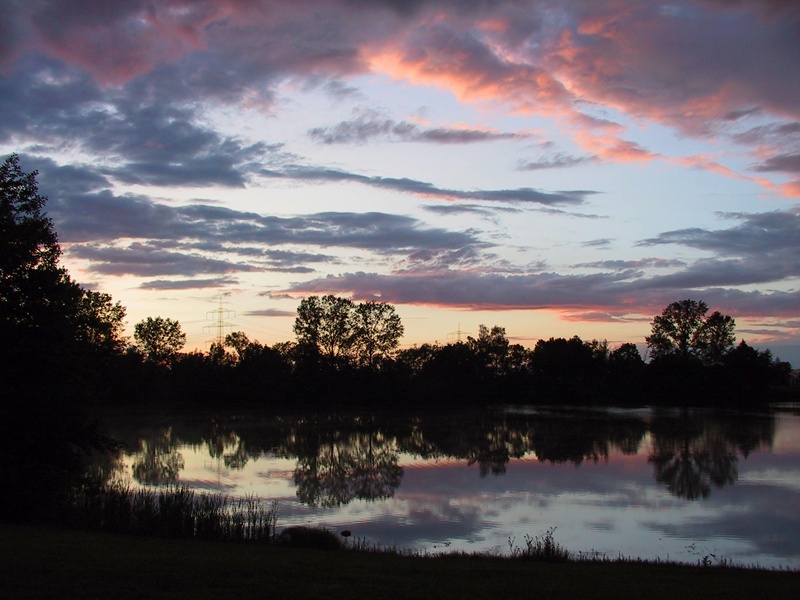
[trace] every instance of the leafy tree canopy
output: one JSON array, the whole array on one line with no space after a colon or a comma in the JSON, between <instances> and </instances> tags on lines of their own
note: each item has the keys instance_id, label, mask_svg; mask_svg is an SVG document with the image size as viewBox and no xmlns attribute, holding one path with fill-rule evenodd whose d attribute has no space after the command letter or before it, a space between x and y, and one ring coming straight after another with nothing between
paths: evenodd
<instances>
[{"instance_id":1,"label":"leafy tree canopy","mask_svg":"<svg viewBox=\"0 0 800 600\"><path fill-rule=\"evenodd\" d=\"M732 349L735 339L734 333L735 323L732 318L717 311L706 317L709 308L705 302L688 299L669 304L651 323L651 335L645 338L653 359L658 360L670 356L684 359L696 359L706 364L719 364L726 353Z\"/></svg>"},{"instance_id":2,"label":"leafy tree canopy","mask_svg":"<svg viewBox=\"0 0 800 600\"><path fill-rule=\"evenodd\" d=\"M351 362L364 366L374 367L380 358L390 355L397 347L404 331L403 325L393 306L380 302L355 303L348 299L330 295L321 297L311 296L301 301L293 328L300 346L312 349L332 363Z\"/></svg>"},{"instance_id":3,"label":"leafy tree canopy","mask_svg":"<svg viewBox=\"0 0 800 600\"><path fill-rule=\"evenodd\" d=\"M158 317L153 318L149 317L134 326L134 338L148 358L157 363L166 365L170 363L184 346L186 342L186 335L182 332L179 322L168 318Z\"/></svg>"}]
</instances>

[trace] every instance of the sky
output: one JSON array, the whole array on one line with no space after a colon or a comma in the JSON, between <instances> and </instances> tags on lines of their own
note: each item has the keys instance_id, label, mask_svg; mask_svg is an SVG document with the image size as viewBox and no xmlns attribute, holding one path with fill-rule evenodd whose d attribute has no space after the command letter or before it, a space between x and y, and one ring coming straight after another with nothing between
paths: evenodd
<instances>
[{"instance_id":1,"label":"sky","mask_svg":"<svg viewBox=\"0 0 800 600\"><path fill-rule=\"evenodd\" d=\"M800 366L800 3L793 0L406 0L36 0L0 0L0 156L18 153L23 170L35 170L64 252L63 262L78 283L109 294L127 308L127 333L146 316L179 319L191 348L206 349L219 333L241 331L267 345L294 339L292 326L299 301L308 296L329 294L392 303L406 326L402 346L475 337L479 324L504 326L510 340L531 347L540 339L574 336L642 345L655 315L671 302L691 297L735 318L737 338Z\"/></svg>"}]
</instances>

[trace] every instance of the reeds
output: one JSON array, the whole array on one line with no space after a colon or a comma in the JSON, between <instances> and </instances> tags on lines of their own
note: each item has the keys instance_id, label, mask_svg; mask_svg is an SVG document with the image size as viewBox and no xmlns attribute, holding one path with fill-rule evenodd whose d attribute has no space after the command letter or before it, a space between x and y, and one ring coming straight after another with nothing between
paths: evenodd
<instances>
[{"instance_id":1,"label":"reeds","mask_svg":"<svg viewBox=\"0 0 800 600\"><path fill-rule=\"evenodd\" d=\"M508 541L511 558L515 558L545 562L567 562L573 559L572 553L556 541L554 537L555 527L552 527L542 534L538 536L532 537L527 534L524 536L525 548L521 547L515 544L515 539L511 537Z\"/></svg>"},{"instance_id":2,"label":"reeds","mask_svg":"<svg viewBox=\"0 0 800 600\"><path fill-rule=\"evenodd\" d=\"M219 494L203 494L182 486L132 489L128 486L117 484L83 492L75 498L71 512L73 522L78 526L107 531L174 538L231 541L269 541L274 538L278 504L274 501L267 503L254 496L236 498Z\"/></svg>"}]
</instances>

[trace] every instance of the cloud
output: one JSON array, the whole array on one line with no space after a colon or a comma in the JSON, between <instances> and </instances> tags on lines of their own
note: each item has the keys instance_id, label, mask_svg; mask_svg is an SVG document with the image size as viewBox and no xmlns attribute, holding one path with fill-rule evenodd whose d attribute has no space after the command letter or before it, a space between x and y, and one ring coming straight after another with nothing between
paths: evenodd
<instances>
[{"instance_id":1,"label":"cloud","mask_svg":"<svg viewBox=\"0 0 800 600\"><path fill-rule=\"evenodd\" d=\"M605 249L625 243L615 230L625 192L604 192L596 183L609 172L587 168L588 180L574 175L585 165L634 162L643 169L701 169L740 187L739 199L757 185L770 193L763 199L775 208L775 195L800 195L800 35L800 4L775 0L678 0L669 4L638 0L593 1L529 0L510 2L316 0L300 3L226 0L188 3L184 0L110 2L40 0L14 3L0 23L0 144L21 149L23 164L41 170L40 184L68 257L97 274L145 276L153 286L214 285L254 272L292 273L312 280L291 285L286 292L329 291L417 304L515 309L564 307L570 314L624 316L629 312L650 311L680 297L693 297L762 315L796 315L800 236L797 209L720 215L729 222L715 230L707 225L705 198L681 224L637 243L649 256L568 265L567 269L595 269L591 275L549 273L547 249L514 265L499 231L509 211L526 218L533 212L598 220L591 234L568 232L561 244ZM203 193L164 190L170 188L228 187L230 194L288 183L308 185L354 184L407 200L409 213L427 200L427 214L492 219L493 231L443 229L372 204L369 212L325 212L275 217L268 197L251 212L238 203L178 200ZM517 170L501 183L440 184L438 172L456 144L467 152L514 147L490 142L524 140L533 145L506 159ZM439 153L428 169L381 173L378 157L366 167L347 145L386 143L414 143L414 151ZM601 193L608 193L609 216L571 212L585 207ZM285 113L294 118L298 106L311 109L296 124L281 120ZM415 85L402 109L392 94ZM441 116L431 124L407 117L414 112ZM359 105L353 113L339 113L346 101ZM420 108L420 104L445 99L446 105Z\"/></svg>"},{"instance_id":2,"label":"cloud","mask_svg":"<svg viewBox=\"0 0 800 600\"><path fill-rule=\"evenodd\" d=\"M245 316L266 317L295 317L297 313L294 311L287 311L275 309L262 309L258 310L253 310L244 312Z\"/></svg>"},{"instance_id":3,"label":"cloud","mask_svg":"<svg viewBox=\"0 0 800 600\"><path fill-rule=\"evenodd\" d=\"M517 169L534 171L557 168L568 168L597 161L597 156L572 156L559 153L549 158L542 158L536 161L529 162L519 161Z\"/></svg>"},{"instance_id":4,"label":"cloud","mask_svg":"<svg viewBox=\"0 0 800 600\"><path fill-rule=\"evenodd\" d=\"M756 171L761 172L772 172L776 171L781 172L796 173L800 174L800 152L793 154L786 154L773 156L752 168Z\"/></svg>"},{"instance_id":5,"label":"cloud","mask_svg":"<svg viewBox=\"0 0 800 600\"><path fill-rule=\"evenodd\" d=\"M652 258L645 258L634 260L607 260L576 264L575 267L584 267L601 269L622 270L654 268L675 268L687 266L683 260L658 258Z\"/></svg>"},{"instance_id":6,"label":"cloud","mask_svg":"<svg viewBox=\"0 0 800 600\"><path fill-rule=\"evenodd\" d=\"M529 203L547 205L578 205L585 202L586 197L599 192L588 190L566 190L550 192L531 188L521 188L486 190L459 190L440 188L430 183L407 178L391 178L376 176L370 177L336 169L295 165L288 165L280 169L262 171L263 176L275 178L283 178L316 183L354 182L377 188L418 195L423 197L454 201L460 200L516 203Z\"/></svg>"},{"instance_id":7,"label":"cloud","mask_svg":"<svg viewBox=\"0 0 800 600\"><path fill-rule=\"evenodd\" d=\"M591 247L603 249L610 248L615 240L608 238L599 238L592 240L586 241L581 243L581 246L586 247Z\"/></svg>"},{"instance_id":8,"label":"cloud","mask_svg":"<svg viewBox=\"0 0 800 600\"><path fill-rule=\"evenodd\" d=\"M56 224L62 240L67 243L110 242L123 238L158 240L200 240L230 243L258 243L266 245L303 244L324 247L345 247L367 249L389 254L421 249L460 248L466 246L489 246L473 233L454 232L438 228L425 228L421 222L411 217L377 212L359 213L329 212L290 217L267 216L218 206L195 204L184 206L173 206L158 203L146 197L129 195L117 196L107 189L96 192L62 196L56 191L49 212Z\"/></svg>"},{"instance_id":9,"label":"cloud","mask_svg":"<svg viewBox=\"0 0 800 600\"><path fill-rule=\"evenodd\" d=\"M5 114L0 120L0 139L42 143L52 148L66 148L73 152L102 157L95 166L95 176L110 178L125 184L172 186L244 186L256 166L280 157L280 146L259 142L249 144L233 137L227 137L202 124L197 107L168 102L143 101L134 97L103 92L84 76L58 65L35 64L8 77L0 77L0 106Z\"/></svg>"},{"instance_id":10,"label":"cloud","mask_svg":"<svg viewBox=\"0 0 800 600\"><path fill-rule=\"evenodd\" d=\"M575 314L576 309L596 314L606 312L614 315L612 321L656 314L672 301L686 297L702 299L715 309L734 315L796 317L800 291L746 291L729 288L708 286L698 287L691 278L670 280L658 277L648 278L642 271L625 271L587 275L561 275L546 272L518 275L445 270L441 271L394 273L390 275L359 272L321 278L295 284L275 293L280 296L296 297L311 294L344 294L361 301L376 300L401 304L436 306L477 310L528 310L551 309L563 311L566 315Z\"/></svg>"},{"instance_id":11,"label":"cloud","mask_svg":"<svg viewBox=\"0 0 800 600\"><path fill-rule=\"evenodd\" d=\"M473 214L488 217L492 217L498 213L509 212L520 212L521 209L509 207L495 206L490 207L479 205L474 205L458 203L459 204L435 205L428 205L422 206L425 210L442 216L446 216L462 214Z\"/></svg>"},{"instance_id":12,"label":"cloud","mask_svg":"<svg viewBox=\"0 0 800 600\"><path fill-rule=\"evenodd\" d=\"M726 256L739 256L784 263L784 267L795 269L800 263L796 250L800 241L800 210L796 209L789 211L776 211L764 213L726 213L719 216L732 220L740 221L739 225L731 228L712 231L700 228L689 228L662 233L655 237L639 241L639 246L652 246L670 244L676 244L713 252Z\"/></svg>"},{"instance_id":13,"label":"cloud","mask_svg":"<svg viewBox=\"0 0 800 600\"><path fill-rule=\"evenodd\" d=\"M604 302L617 304L623 299L614 287L628 277L630 273L571 276L564 276L553 273L544 273L525 275L506 275L444 270L438 271L395 273L388 275L361 272L323 278L296 284L283 292L291 294L322 293L346 293L359 300L368 300L380 297L384 301L406 304L436 305L477 309L536 309L598 305Z\"/></svg>"},{"instance_id":14,"label":"cloud","mask_svg":"<svg viewBox=\"0 0 800 600\"><path fill-rule=\"evenodd\" d=\"M197 289L218 288L227 286L238 283L238 279L227 277L221 277L219 278L203 279L159 280L154 280L142 283L139 287L140 289L159 290L176 290Z\"/></svg>"},{"instance_id":15,"label":"cloud","mask_svg":"<svg viewBox=\"0 0 800 600\"><path fill-rule=\"evenodd\" d=\"M73 258L85 260L91 263L91 271L102 274L119 276L124 275L144 276L169 275L183 275L187 276L212 273L248 272L256 270L253 266L216 259L194 254L175 252L165 252L141 243L133 243L123 247L95 245L97 244L74 245L69 248L69 255Z\"/></svg>"},{"instance_id":16,"label":"cloud","mask_svg":"<svg viewBox=\"0 0 800 600\"><path fill-rule=\"evenodd\" d=\"M325 144L362 144L371 140L405 142L417 142L441 144L465 144L507 140L525 139L531 135L526 133L505 133L485 129L444 127L432 128L423 128L414 123L379 117L375 115L366 115L350 121L344 121L334 126L312 128L307 133L312 139Z\"/></svg>"}]
</instances>

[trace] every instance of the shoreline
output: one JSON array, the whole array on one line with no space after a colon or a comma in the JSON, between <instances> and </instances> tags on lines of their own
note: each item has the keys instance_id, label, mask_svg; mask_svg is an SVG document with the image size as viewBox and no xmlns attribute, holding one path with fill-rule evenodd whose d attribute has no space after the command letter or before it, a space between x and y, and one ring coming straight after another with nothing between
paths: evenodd
<instances>
[{"instance_id":1,"label":"shoreline","mask_svg":"<svg viewBox=\"0 0 800 600\"><path fill-rule=\"evenodd\" d=\"M454 554L419 556L400 553L350 550L331 551L266 544L181 540L53 528L44 526L0 524L0 559L4 566L0 584L0 596L19 598L65 597L98 598L287 598L477 598L535 594L538 599L571 597L596 598L639 598L645 595L651 600L680 597L729 598L769 597L775 599L800 597L800 571L776 570L738 566L700 566L632 560L541 562L510 557Z\"/></svg>"}]
</instances>

